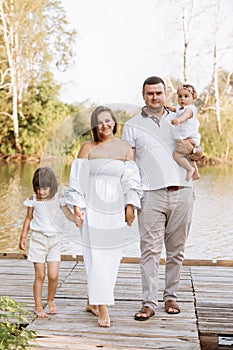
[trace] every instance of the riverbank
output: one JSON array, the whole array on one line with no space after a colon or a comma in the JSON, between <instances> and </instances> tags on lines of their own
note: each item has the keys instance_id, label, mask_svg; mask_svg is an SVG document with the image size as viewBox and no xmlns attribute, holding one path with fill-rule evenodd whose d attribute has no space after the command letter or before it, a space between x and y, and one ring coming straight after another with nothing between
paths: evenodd
<instances>
[{"instance_id":1,"label":"riverbank","mask_svg":"<svg viewBox=\"0 0 233 350\"><path fill-rule=\"evenodd\" d=\"M31 155L18 153L12 155L0 154L0 163L40 163L41 159L41 155ZM203 156L198 162L198 166L202 167L211 166L225 166L225 165L229 166L233 166L233 159L229 159L212 157ZM67 156L68 164L72 162L72 161L69 156L68 158Z\"/></svg>"},{"instance_id":2,"label":"riverbank","mask_svg":"<svg viewBox=\"0 0 233 350\"><path fill-rule=\"evenodd\" d=\"M39 163L41 158L39 155L30 155L18 153L16 154L10 155L0 154L0 163Z\"/></svg>"}]
</instances>

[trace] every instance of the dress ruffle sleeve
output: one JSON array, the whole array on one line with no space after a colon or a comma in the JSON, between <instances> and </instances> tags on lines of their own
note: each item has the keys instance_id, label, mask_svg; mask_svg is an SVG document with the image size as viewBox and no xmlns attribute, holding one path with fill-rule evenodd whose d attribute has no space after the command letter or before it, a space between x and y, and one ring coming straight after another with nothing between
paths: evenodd
<instances>
[{"instance_id":1,"label":"dress ruffle sleeve","mask_svg":"<svg viewBox=\"0 0 233 350\"><path fill-rule=\"evenodd\" d=\"M125 164L125 168L121 180L124 196L124 201L125 205L130 204L134 205L134 207L139 208L141 208L141 205L140 200L143 194L138 166L136 165L135 161L126 161Z\"/></svg>"},{"instance_id":2,"label":"dress ruffle sleeve","mask_svg":"<svg viewBox=\"0 0 233 350\"><path fill-rule=\"evenodd\" d=\"M23 203L24 206L29 207L34 207L33 203L33 199L27 198L29 199L26 199Z\"/></svg>"},{"instance_id":3,"label":"dress ruffle sleeve","mask_svg":"<svg viewBox=\"0 0 233 350\"><path fill-rule=\"evenodd\" d=\"M70 205L74 205L80 207L80 208L84 208L86 207L85 198L86 190L88 185L89 171L89 166L88 159L78 158L76 158L73 162L71 168L69 180L69 184L68 188L64 191L64 195L66 203Z\"/></svg>"}]
</instances>

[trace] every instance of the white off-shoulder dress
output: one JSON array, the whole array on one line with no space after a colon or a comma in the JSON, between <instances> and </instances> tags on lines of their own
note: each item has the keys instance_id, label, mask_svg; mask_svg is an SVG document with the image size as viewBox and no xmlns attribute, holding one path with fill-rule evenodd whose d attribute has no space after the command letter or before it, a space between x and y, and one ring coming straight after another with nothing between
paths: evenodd
<instances>
[{"instance_id":1,"label":"white off-shoulder dress","mask_svg":"<svg viewBox=\"0 0 233 350\"><path fill-rule=\"evenodd\" d=\"M85 213L84 223L81 230L83 242L83 252L87 278L89 303L95 305L110 305L114 304L114 289L120 261L124 247L134 240L136 236L135 229L127 225L125 221L125 208L126 204L133 204L135 208L140 208L140 200L142 192L138 167L134 161L125 161L109 159L90 159L76 158L72 164L68 188L65 192L65 198L67 203L71 205L76 205L83 209Z\"/></svg>"}]
</instances>

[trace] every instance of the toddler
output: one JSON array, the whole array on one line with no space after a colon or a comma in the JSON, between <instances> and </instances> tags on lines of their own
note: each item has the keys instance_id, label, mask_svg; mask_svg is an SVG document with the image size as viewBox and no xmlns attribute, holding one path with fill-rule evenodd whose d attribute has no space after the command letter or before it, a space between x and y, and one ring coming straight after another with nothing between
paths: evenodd
<instances>
[{"instance_id":1,"label":"toddler","mask_svg":"<svg viewBox=\"0 0 233 350\"><path fill-rule=\"evenodd\" d=\"M196 92L193 86L189 84L183 84L177 89L178 101L178 107L167 107L171 111L176 112L177 115L176 118L172 119L171 122L175 127L174 132L175 138L179 140L189 138L193 140L194 144L193 153L195 153L196 149L200 144L200 135L198 132L199 123L197 117L197 110L193 103L197 96ZM191 178L195 180L200 178L196 162L191 160L190 159L188 154L184 154L179 152L175 149L173 156L177 163L181 166L187 170L187 175L186 179L188 182Z\"/></svg>"}]
</instances>

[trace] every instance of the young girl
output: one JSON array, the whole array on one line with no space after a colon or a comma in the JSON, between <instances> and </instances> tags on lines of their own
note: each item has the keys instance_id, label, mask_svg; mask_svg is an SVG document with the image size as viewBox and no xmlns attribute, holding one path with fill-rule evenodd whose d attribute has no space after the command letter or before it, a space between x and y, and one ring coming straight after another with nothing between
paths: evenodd
<instances>
[{"instance_id":1,"label":"young girl","mask_svg":"<svg viewBox=\"0 0 233 350\"><path fill-rule=\"evenodd\" d=\"M58 198L58 184L54 173L48 166L37 168L34 174L32 182L35 194L24 202L24 205L27 206L27 213L23 225L22 232L20 237L19 248L25 250L27 245L26 236L30 228L32 231L29 247L28 256L28 260L34 263L35 277L33 286L33 290L35 305L35 314L40 318L46 318L48 317L44 310L42 302L42 294L43 284L46 273L46 264L47 262L48 282L48 294L47 298L50 315L57 313L54 301L58 280L61 250L61 237L62 211L68 219L75 222L75 217L66 205L64 198Z\"/></svg>"},{"instance_id":2,"label":"young girl","mask_svg":"<svg viewBox=\"0 0 233 350\"><path fill-rule=\"evenodd\" d=\"M174 131L175 137L177 140L191 138L194 142L193 154L197 148L200 144L200 135L198 132L199 123L197 117L197 110L193 103L197 96L196 92L193 86L189 84L184 84L177 89L178 101L178 107L168 107L169 110L177 113L177 117L171 120L172 125L176 126L176 129ZM173 156L176 161L181 166L187 170L187 182L191 179L195 180L200 178L196 162L189 159L188 155L179 152L175 149Z\"/></svg>"}]
</instances>

